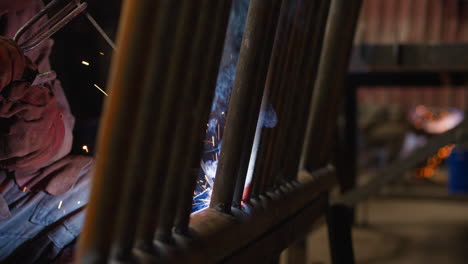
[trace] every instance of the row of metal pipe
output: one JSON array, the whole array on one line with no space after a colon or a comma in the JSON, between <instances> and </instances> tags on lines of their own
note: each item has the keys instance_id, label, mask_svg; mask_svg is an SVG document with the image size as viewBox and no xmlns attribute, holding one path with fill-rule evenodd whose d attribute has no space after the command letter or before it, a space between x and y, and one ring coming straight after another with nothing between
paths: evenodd
<instances>
[{"instance_id":1,"label":"row of metal pipe","mask_svg":"<svg viewBox=\"0 0 468 264\"><path fill-rule=\"evenodd\" d=\"M109 84L110 96L105 106L99 135L97 161L85 226L80 239L77 259L78 263L104 263L110 259L116 263L128 263L136 257L152 262L164 256L160 245L175 245L174 235L189 236L191 207L205 130L215 87L231 5L231 0L127 0L124 5L118 40L118 52L114 55ZM244 187L255 135L261 131L259 148L248 202L293 181L301 168L316 169L327 165L332 133L339 103L338 99L346 68L359 9L360 0L251 0L228 111L221 152L210 207L222 213L230 214L232 206L241 208ZM276 128L258 129L262 102L274 105L279 121Z\"/></svg>"}]
</instances>

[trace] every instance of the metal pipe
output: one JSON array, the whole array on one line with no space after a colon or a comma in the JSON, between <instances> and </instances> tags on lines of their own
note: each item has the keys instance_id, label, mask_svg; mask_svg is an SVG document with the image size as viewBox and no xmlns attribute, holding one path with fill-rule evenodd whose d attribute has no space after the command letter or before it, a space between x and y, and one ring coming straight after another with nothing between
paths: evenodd
<instances>
[{"instance_id":1,"label":"metal pipe","mask_svg":"<svg viewBox=\"0 0 468 264\"><path fill-rule=\"evenodd\" d=\"M146 32L141 28L152 28L154 8L157 2L153 0L138 0L134 1L125 1L118 34L119 52L114 55L109 81L110 95L105 105L99 133L97 158L94 176L91 189L90 201L87 207L86 219L82 233L80 237L77 258L77 263L103 263L107 259L114 229L113 221L109 221L109 217L117 213L121 188L123 181L124 172L127 166L127 157L135 131L129 128L135 127L135 121L134 117L138 109L145 71L134 71L135 68L145 69L148 62L147 52L150 48Z\"/></svg>"},{"instance_id":2,"label":"metal pipe","mask_svg":"<svg viewBox=\"0 0 468 264\"><path fill-rule=\"evenodd\" d=\"M275 34L275 38L272 50L272 54L267 76L266 86L265 89L267 90L266 94L271 98L276 98L278 91L277 87L279 83L278 79L286 57L286 51L291 29L290 25L288 22L291 5L291 1L283 1L280 10L277 29ZM267 173L264 171L268 169L267 157L270 152L268 150L269 145L267 144L268 140L271 135L271 129L262 129L257 155L256 165L254 169L251 187L248 195L249 199L252 198L258 197L262 191L265 184Z\"/></svg>"},{"instance_id":3,"label":"metal pipe","mask_svg":"<svg viewBox=\"0 0 468 264\"><path fill-rule=\"evenodd\" d=\"M300 64L303 55L300 47L302 38L308 34L303 32L308 29L306 21L312 18L310 13L313 9L316 2L306 1L289 2L288 12L288 17L285 22L291 26L288 30L288 36L285 40L287 44L283 52L283 66L278 74L271 74L277 78L271 82L272 95L270 97L274 108L278 115L278 125L273 129L267 129L263 137L263 155L261 159L264 160L263 169L261 166L259 172L262 180L258 187L253 190L256 192L262 193L267 190L272 190L275 184L279 182L284 175L284 152L287 147L286 144L289 140L286 136L293 120L291 117L294 116L294 97L299 95L295 84Z\"/></svg>"},{"instance_id":4,"label":"metal pipe","mask_svg":"<svg viewBox=\"0 0 468 264\"><path fill-rule=\"evenodd\" d=\"M188 49L187 44L191 45L190 53L180 57L181 61L179 66L185 69L185 78L180 77L180 71L174 71L171 80L168 84L169 89L177 99L177 106L182 112L179 119L175 120L175 128L172 128L174 141L172 148L169 154L167 178L164 188L159 217L159 224L156 234L156 239L164 242L170 241L172 234L172 229L178 208L180 195L180 184L184 179L184 177L196 177L196 175L190 175L190 171L184 169L194 163L186 158L191 149L198 147L203 137L199 128L204 123L198 124L191 122L199 116L206 113L206 109L210 107L209 100L203 100L208 103L202 108L194 109L198 100L201 95L200 86L200 78L206 69L204 61L213 58L205 58L203 52L206 47L206 39L209 39L215 24L211 23L213 19L214 11L219 3L213 5L209 0L204 0L199 2L196 8L199 13L197 21L190 22L184 25L184 34L187 35L188 31L192 32L193 37L190 41L182 40L181 43L183 48ZM194 137L199 142L193 142L194 145L189 145ZM188 9L193 12L193 6ZM187 190L192 195L194 191ZM190 25L195 25L193 30ZM213 92L215 87L211 86ZM206 98L200 98L201 101Z\"/></svg>"},{"instance_id":5,"label":"metal pipe","mask_svg":"<svg viewBox=\"0 0 468 264\"><path fill-rule=\"evenodd\" d=\"M214 23L215 27L212 31L211 38L207 49L209 53L205 57L203 68L205 69L202 74L201 81L196 91L200 91L200 95L194 107L194 112L198 114L193 120L193 126L195 130L187 146L187 166L185 166L182 180L180 185L179 200L175 222L175 231L180 234L187 234L189 221L193 202L193 194L199 169L200 154L202 151L202 146L200 143L205 134L205 127L204 123L207 119L211 106L216 84L223 48L230 10L232 1L221 1L216 9ZM205 55L200 49L199 55ZM202 44L201 49L206 50Z\"/></svg>"},{"instance_id":6,"label":"metal pipe","mask_svg":"<svg viewBox=\"0 0 468 264\"><path fill-rule=\"evenodd\" d=\"M268 27L265 31L264 42L265 42L261 51L263 53L262 58L268 58L261 61L258 66L258 75L257 82L254 89L265 90L265 83L267 74L276 31L277 29L278 18L282 0L271 1L272 9L269 16L268 21L271 21ZM261 122L260 117L256 119L252 117L246 127L247 132L245 136L243 145L244 147L239 167L235 191L233 201L233 206L240 207L244 190L245 182L249 165L254 140L258 122ZM254 105L250 107L248 115L252 116L259 115L260 110L258 109L258 105ZM261 105L266 98L263 98L265 91L262 94L262 101Z\"/></svg>"},{"instance_id":7,"label":"metal pipe","mask_svg":"<svg viewBox=\"0 0 468 264\"><path fill-rule=\"evenodd\" d=\"M268 28L269 23L268 19L272 10L271 0L251 0L237 68L235 81L231 96L224 134L223 147L221 153L212 195L210 207L225 212L230 212L233 196L238 174L238 167L242 158L243 149L247 147L243 145L245 137L252 134L252 131L247 131L245 126L250 123L252 118L257 119L262 97L263 89L257 89L258 78L266 78L266 76L259 76L258 64L263 64L265 60L269 60L270 56L265 57L261 51L265 46L265 32ZM254 116L248 107L252 107L257 110Z\"/></svg>"},{"instance_id":8,"label":"metal pipe","mask_svg":"<svg viewBox=\"0 0 468 264\"><path fill-rule=\"evenodd\" d=\"M307 37L304 41L305 54L300 71L298 72L297 85L301 91L296 104L299 108L296 115L294 126L289 130L290 134L285 138L292 139L288 152L285 156L286 161L285 163L284 176L290 180L294 179L299 168L300 157L304 140L309 112L311 98L313 93L313 84L317 75L317 70L322 49L323 39L327 22L328 14L330 5L330 1L317 1L316 9L312 16L314 18L310 27L313 27L312 32L306 34Z\"/></svg>"},{"instance_id":9,"label":"metal pipe","mask_svg":"<svg viewBox=\"0 0 468 264\"><path fill-rule=\"evenodd\" d=\"M171 10L178 10L178 16L171 18L167 17L168 20L176 19L177 23L167 27L175 30L173 49L167 68L167 77L166 82L159 84L161 90L161 104L158 116L156 130L154 134L155 142L150 153L151 161L149 172L150 176L145 184L143 198L141 214L139 220L137 235L137 247L142 250L151 252L155 249L153 242L156 230L159 225L162 218L161 213L161 206L163 203L167 181L172 175L169 174L169 158L174 147L175 142L173 120L180 120L184 115L184 110L178 103L180 95L186 93L181 88L186 76L184 70L186 60L190 53L187 45L193 40L192 27L196 24L199 11L199 8L194 1L188 0L166 0L167 7ZM173 217L174 210L163 213L169 217Z\"/></svg>"},{"instance_id":10,"label":"metal pipe","mask_svg":"<svg viewBox=\"0 0 468 264\"><path fill-rule=\"evenodd\" d=\"M296 121L301 118L298 114L298 108L302 106L297 101L306 96L303 91L303 87L298 85L299 74L304 57L310 57L310 54L305 52L305 42L308 36L313 34L314 11L316 11L316 5L317 1L299 1L297 5L294 25L288 50L288 55L281 83L280 89L282 93L276 100L276 106L279 113L279 120L281 120L275 129L274 137L270 143L273 149L270 170L271 172L270 179L267 184L267 188L272 188L286 180L285 170L288 151L292 142L299 139L288 136L293 132L297 132L291 130Z\"/></svg>"},{"instance_id":11,"label":"metal pipe","mask_svg":"<svg viewBox=\"0 0 468 264\"><path fill-rule=\"evenodd\" d=\"M155 23L154 29L148 40L152 48L148 52L149 62L147 66L147 75L142 86L143 90L141 101L140 108L136 115L136 122L134 142L130 151L128 160L129 164L125 172L125 178L124 185L126 187L122 194L122 201L120 204L120 211L117 218L117 224L116 235L112 250L112 258L116 260L125 260L131 257L131 252L134 242L137 227L138 217L142 208L141 204L143 197L141 190L143 185L147 180L151 160L149 155L140 155L143 153L150 153L155 141L154 136L159 115L156 115L159 111L161 97L160 93L162 89L154 89L158 84L165 83L167 70L166 64L169 64L169 59L172 50L174 38L174 30L171 29L171 25L176 24L177 10L171 9L161 1L155 1L158 3L156 16L158 19Z\"/></svg>"},{"instance_id":12,"label":"metal pipe","mask_svg":"<svg viewBox=\"0 0 468 264\"><path fill-rule=\"evenodd\" d=\"M330 10L330 17L325 34L322 54L315 84L314 94L312 100L306 135L306 139L304 143L303 154L301 166L309 170L323 166L330 159L330 151L333 139L332 137L336 120L338 106L343 83L346 75L352 43L362 1L360 0L332 0Z\"/></svg>"}]
</instances>

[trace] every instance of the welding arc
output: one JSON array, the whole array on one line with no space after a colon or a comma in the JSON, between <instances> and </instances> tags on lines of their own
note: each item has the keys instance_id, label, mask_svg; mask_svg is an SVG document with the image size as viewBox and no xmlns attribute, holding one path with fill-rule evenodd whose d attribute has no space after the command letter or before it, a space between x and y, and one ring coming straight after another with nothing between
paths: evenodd
<instances>
[{"instance_id":1,"label":"welding arc","mask_svg":"<svg viewBox=\"0 0 468 264\"><path fill-rule=\"evenodd\" d=\"M209 177L208 172L205 162L202 160L201 159L200 164L202 169L206 177L205 177L209 185L212 186L214 185L214 183L210 176Z\"/></svg>"}]
</instances>

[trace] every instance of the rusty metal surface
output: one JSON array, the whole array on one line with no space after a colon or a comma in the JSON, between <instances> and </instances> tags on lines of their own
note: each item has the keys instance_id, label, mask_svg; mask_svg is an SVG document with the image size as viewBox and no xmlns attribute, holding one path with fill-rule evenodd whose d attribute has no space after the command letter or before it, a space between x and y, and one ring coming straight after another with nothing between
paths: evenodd
<instances>
[{"instance_id":1,"label":"rusty metal surface","mask_svg":"<svg viewBox=\"0 0 468 264\"><path fill-rule=\"evenodd\" d=\"M353 73L380 72L446 72L467 71L468 47L468 2L463 0L397 0L393 1L377 0L365 0L363 6L355 40L355 44L350 69ZM461 103L460 98L466 97L466 93L448 83L441 89L434 89L434 87L418 87L420 95L415 96L413 90L417 87L408 87L400 88L398 97L404 101L408 98L416 98L411 103L405 102L394 102L391 90L383 87L371 89L381 90L379 92L367 90L358 92L364 97L377 99L370 104L378 104L381 97L390 98L391 103L403 107L414 106L418 104L439 105L465 108L467 103ZM459 94L450 103L440 101L440 90L444 94L442 98L449 94Z\"/></svg>"},{"instance_id":2,"label":"rusty metal surface","mask_svg":"<svg viewBox=\"0 0 468 264\"><path fill-rule=\"evenodd\" d=\"M119 31L119 51L114 57L109 81L110 97L106 102L100 128L98 143L98 151L95 172L91 190L90 202L87 208L86 220L83 231L80 237L77 258L77 263L102 263L108 257L114 226L114 221L109 221L109 216L114 215L118 207L124 173L127 167L127 155L130 148L135 131L128 128L135 127L135 116L138 108L144 77L144 71L136 71L132 69L144 67L148 64L147 52L149 45L146 32L140 28L152 28L153 12L156 2L152 0L142 1L126 1Z\"/></svg>"},{"instance_id":3,"label":"rusty metal surface","mask_svg":"<svg viewBox=\"0 0 468 264\"><path fill-rule=\"evenodd\" d=\"M244 257L255 255L255 247L262 248L266 245L273 245L277 243L271 250L271 255L276 250L280 251L287 245L302 235L306 227L301 224L297 225L302 234L291 232L296 223L307 223L312 224L314 220L324 213L325 207L316 205L321 204L320 195L325 194L335 184L334 169L330 166L312 173L301 172L298 178L299 183L280 194L273 200L267 199L256 205L243 208L243 212L233 211L234 215L225 214L212 209L206 209L193 215L190 227L194 232L194 242L189 248L194 246L195 250L187 250L185 255L181 252L179 258L174 258L174 263L216 263L222 261L236 260L236 258L247 259ZM256 243L258 238L263 237L263 234L265 239ZM273 240L282 237L281 241Z\"/></svg>"},{"instance_id":4,"label":"rusty metal surface","mask_svg":"<svg viewBox=\"0 0 468 264\"><path fill-rule=\"evenodd\" d=\"M249 9L244 36L242 42L233 90L231 96L224 134L223 147L221 152L211 199L210 207L225 212L230 211L241 160L244 149L251 149L255 130L255 125L259 114L261 102L261 97L263 93L263 85L261 85L266 77L261 68L267 65L270 58L271 50L270 43L266 40L270 37L265 34L268 30L270 22L268 19L274 10L271 1L263 0L251 0ZM249 144L243 144L247 136L251 142Z\"/></svg>"},{"instance_id":5,"label":"rusty metal surface","mask_svg":"<svg viewBox=\"0 0 468 264\"><path fill-rule=\"evenodd\" d=\"M364 0L363 6L356 36L356 43L377 44L394 44L425 43L464 42L468 41L468 3L462 0Z\"/></svg>"},{"instance_id":6,"label":"rusty metal surface","mask_svg":"<svg viewBox=\"0 0 468 264\"><path fill-rule=\"evenodd\" d=\"M323 218L328 206L328 194L324 193L319 196L312 202L308 204L286 220L277 225L274 230L263 236L257 241L240 250L231 256L222 261L225 263L230 263L234 264L241 263L265 263L269 256L274 256L293 243L300 239L304 238L304 234L308 232ZM307 259L296 256L296 257L288 259L288 263L294 264L299 263L305 263L299 261ZM306 251L302 252L297 252L300 255L306 253ZM289 252L291 257L296 252Z\"/></svg>"}]
</instances>

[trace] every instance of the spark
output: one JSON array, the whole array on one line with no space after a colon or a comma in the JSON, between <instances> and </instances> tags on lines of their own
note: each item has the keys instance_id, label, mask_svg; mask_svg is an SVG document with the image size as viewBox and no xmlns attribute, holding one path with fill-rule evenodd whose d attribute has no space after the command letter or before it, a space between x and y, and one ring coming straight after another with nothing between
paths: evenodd
<instances>
[{"instance_id":1,"label":"spark","mask_svg":"<svg viewBox=\"0 0 468 264\"><path fill-rule=\"evenodd\" d=\"M58 208L59 210L61 208L63 200L62 202L62 199L59 203Z\"/></svg>"},{"instance_id":2,"label":"spark","mask_svg":"<svg viewBox=\"0 0 468 264\"><path fill-rule=\"evenodd\" d=\"M89 153L89 149L88 149L87 145L83 145L82 148L86 153Z\"/></svg>"},{"instance_id":3,"label":"spark","mask_svg":"<svg viewBox=\"0 0 468 264\"><path fill-rule=\"evenodd\" d=\"M22 190L22 192L26 192L27 188L25 185Z\"/></svg>"},{"instance_id":4,"label":"spark","mask_svg":"<svg viewBox=\"0 0 468 264\"><path fill-rule=\"evenodd\" d=\"M214 148L215 146L215 140L213 135L212 137L212 144Z\"/></svg>"},{"instance_id":5,"label":"spark","mask_svg":"<svg viewBox=\"0 0 468 264\"><path fill-rule=\"evenodd\" d=\"M90 63L86 61L84 61L81 62L83 65L90 66Z\"/></svg>"},{"instance_id":6,"label":"spark","mask_svg":"<svg viewBox=\"0 0 468 264\"><path fill-rule=\"evenodd\" d=\"M105 55L104 52L99 52L100 55Z\"/></svg>"},{"instance_id":7,"label":"spark","mask_svg":"<svg viewBox=\"0 0 468 264\"><path fill-rule=\"evenodd\" d=\"M93 85L99 90L106 96L108 96L108 94L100 87L96 84Z\"/></svg>"},{"instance_id":8,"label":"spark","mask_svg":"<svg viewBox=\"0 0 468 264\"><path fill-rule=\"evenodd\" d=\"M81 204L81 201L77 201L77 204Z\"/></svg>"}]
</instances>

